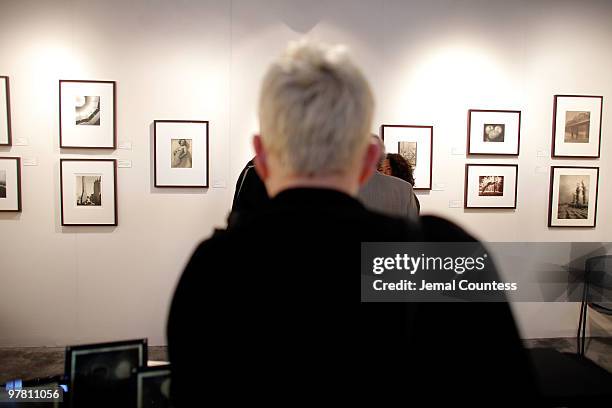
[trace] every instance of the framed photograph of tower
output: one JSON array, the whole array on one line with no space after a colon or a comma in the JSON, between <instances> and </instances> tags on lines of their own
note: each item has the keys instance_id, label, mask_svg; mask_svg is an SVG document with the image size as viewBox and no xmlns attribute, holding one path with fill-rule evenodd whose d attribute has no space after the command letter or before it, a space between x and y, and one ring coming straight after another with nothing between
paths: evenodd
<instances>
[{"instance_id":1,"label":"framed photograph of tower","mask_svg":"<svg viewBox=\"0 0 612 408\"><path fill-rule=\"evenodd\" d=\"M431 190L432 186L433 154L433 126L411 125L382 125L380 132L387 153L396 154L400 154L408 163L412 168L415 183L413 187L416 190Z\"/></svg>"},{"instance_id":2,"label":"framed photograph of tower","mask_svg":"<svg viewBox=\"0 0 612 408\"><path fill-rule=\"evenodd\" d=\"M116 149L116 81L66 80L59 80L59 96L60 106L59 119L60 127L59 131L60 143L60 148L81 148Z\"/></svg>"},{"instance_id":3,"label":"framed photograph of tower","mask_svg":"<svg viewBox=\"0 0 612 408\"><path fill-rule=\"evenodd\" d=\"M9 76L0 76L0 146L9 146L12 144L11 137L11 124L10 101L10 91Z\"/></svg>"},{"instance_id":4,"label":"framed photograph of tower","mask_svg":"<svg viewBox=\"0 0 612 408\"><path fill-rule=\"evenodd\" d=\"M549 227L596 227L598 193L599 167L594 167L553 166L551 169L549 203Z\"/></svg>"},{"instance_id":5,"label":"framed photograph of tower","mask_svg":"<svg viewBox=\"0 0 612 408\"><path fill-rule=\"evenodd\" d=\"M465 171L465 185L464 208L497 209L515 209L517 205L518 171L518 165L514 164L466 164Z\"/></svg>"},{"instance_id":6,"label":"framed photograph of tower","mask_svg":"<svg viewBox=\"0 0 612 408\"><path fill-rule=\"evenodd\" d=\"M117 225L117 169L116 160L112 159L60 159L61 209L61 222L63 226L71 226Z\"/></svg>"},{"instance_id":7,"label":"framed photograph of tower","mask_svg":"<svg viewBox=\"0 0 612 408\"><path fill-rule=\"evenodd\" d=\"M601 132L603 96L575 95L555 95L553 107L552 157L595 158L600 158Z\"/></svg>"},{"instance_id":8,"label":"framed photograph of tower","mask_svg":"<svg viewBox=\"0 0 612 408\"><path fill-rule=\"evenodd\" d=\"M21 212L21 161L19 157L0 157L0 212Z\"/></svg>"},{"instance_id":9,"label":"framed photograph of tower","mask_svg":"<svg viewBox=\"0 0 612 408\"><path fill-rule=\"evenodd\" d=\"M154 120L154 187L174 187L205 188L209 187L209 122L193 120Z\"/></svg>"},{"instance_id":10,"label":"framed photograph of tower","mask_svg":"<svg viewBox=\"0 0 612 408\"><path fill-rule=\"evenodd\" d=\"M521 111L505 110L492 110L470 109L468 112L468 122L467 153L470 155L494 155L515 156L519 155L520 149L520 141Z\"/></svg>"}]
</instances>

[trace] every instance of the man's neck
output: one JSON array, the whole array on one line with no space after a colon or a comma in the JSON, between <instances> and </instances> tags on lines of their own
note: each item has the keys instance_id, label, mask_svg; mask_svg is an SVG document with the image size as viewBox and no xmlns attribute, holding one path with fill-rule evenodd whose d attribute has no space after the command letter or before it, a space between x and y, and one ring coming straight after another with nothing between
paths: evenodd
<instances>
[{"instance_id":1,"label":"man's neck","mask_svg":"<svg viewBox=\"0 0 612 408\"><path fill-rule=\"evenodd\" d=\"M352 196L356 195L359 187L357 182L350 179L343 175L341 176L307 177L289 177L277 180L266 180L266 186L269 196L273 197L285 190L297 188L318 188L329 189L339 191Z\"/></svg>"}]
</instances>

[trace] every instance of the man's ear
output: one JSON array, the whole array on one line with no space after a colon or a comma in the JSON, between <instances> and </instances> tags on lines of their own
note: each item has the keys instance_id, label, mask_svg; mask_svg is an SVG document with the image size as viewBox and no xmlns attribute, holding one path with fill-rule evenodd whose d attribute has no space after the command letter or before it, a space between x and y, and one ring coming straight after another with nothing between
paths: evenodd
<instances>
[{"instance_id":1,"label":"man's ear","mask_svg":"<svg viewBox=\"0 0 612 408\"><path fill-rule=\"evenodd\" d=\"M261 136L257 133L253 138L253 145L256 155L254 159L255 167L256 171L260 178L264 181L268 178L269 172L268 164L267 159L267 155L263 143Z\"/></svg>"},{"instance_id":2,"label":"man's ear","mask_svg":"<svg viewBox=\"0 0 612 408\"><path fill-rule=\"evenodd\" d=\"M377 169L377 165L381 154L381 149L378 143L374 142L370 142L367 147L362 163L362 166L359 179L359 184L360 186L365 184Z\"/></svg>"}]
</instances>

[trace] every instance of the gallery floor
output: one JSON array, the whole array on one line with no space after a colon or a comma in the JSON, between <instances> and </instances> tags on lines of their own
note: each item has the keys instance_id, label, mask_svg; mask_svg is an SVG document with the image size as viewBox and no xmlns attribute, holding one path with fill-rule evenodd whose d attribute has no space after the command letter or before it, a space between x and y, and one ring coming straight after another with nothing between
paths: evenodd
<instances>
[{"instance_id":1,"label":"gallery floor","mask_svg":"<svg viewBox=\"0 0 612 408\"><path fill-rule=\"evenodd\" d=\"M12 379L31 379L39 377L56 375L63 372L64 364L64 348L0 348L0 360L2 364L0 368L0 384ZM587 346L587 357L600 366L612 372L612 338L589 338ZM550 338L548 339L534 339L524 340L525 346L529 348L543 347L556 349L561 352L576 352L576 338ZM162 361L167 361L167 347L149 347L149 360Z\"/></svg>"}]
</instances>

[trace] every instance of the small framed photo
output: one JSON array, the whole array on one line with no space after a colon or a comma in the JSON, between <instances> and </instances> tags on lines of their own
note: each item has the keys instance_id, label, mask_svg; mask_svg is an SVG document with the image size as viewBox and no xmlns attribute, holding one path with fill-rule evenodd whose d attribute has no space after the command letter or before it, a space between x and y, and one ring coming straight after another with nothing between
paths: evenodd
<instances>
[{"instance_id":1,"label":"small framed photo","mask_svg":"<svg viewBox=\"0 0 612 408\"><path fill-rule=\"evenodd\" d=\"M66 347L65 360L65 373L69 389L68 397L70 406L74 407L97 406L115 406L119 400L125 406L135 406L135 396L133 392L133 383L131 377L133 370L147 365L147 339L141 339L125 341L72 346Z\"/></svg>"},{"instance_id":2,"label":"small framed photo","mask_svg":"<svg viewBox=\"0 0 612 408\"><path fill-rule=\"evenodd\" d=\"M433 126L407 125L381 125L381 137L384 143L387 153L396 153L402 155L408 162L412 166L415 185L413 186L415 190L431 190L432 186L433 134Z\"/></svg>"},{"instance_id":3,"label":"small framed photo","mask_svg":"<svg viewBox=\"0 0 612 408\"><path fill-rule=\"evenodd\" d=\"M553 124L552 157L595 158L600 158L601 129L603 96L572 95L555 95L553 109Z\"/></svg>"},{"instance_id":4,"label":"small framed photo","mask_svg":"<svg viewBox=\"0 0 612 408\"><path fill-rule=\"evenodd\" d=\"M11 124L10 101L10 91L9 76L0 76L0 146L9 146L12 144L11 137Z\"/></svg>"},{"instance_id":5,"label":"small framed photo","mask_svg":"<svg viewBox=\"0 0 612 408\"><path fill-rule=\"evenodd\" d=\"M465 189L464 208L499 209L515 209L517 205L518 171L518 165L514 164L466 164L465 175Z\"/></svg>"},{"instance_id":6,"label":"small framed photo","mask_svg":"<svg viewBox=\"0 0 612 408\"><path fill-rule=\"evenodd\" d=\"M209 121L183 120L154 120L154 187L175 187L208 188L209 184Z\"/></svg>"},{"instance_id":7,"label":"small framed photo","mask_svg":"<svg viewBox=\"0 0 612 408\"><path fill-rule=\"evenodd\" d=\"M81 226L108 225L112 226L117 225L117 169L116 160L112 159L60 159L61 207L61 220L63 226Z\"/></svg>"},{"instance_id":8,"label":"small framed photo","mask_svg":"<svg viewBox=\"0 0 612 408\"><path fill-rule=\"evenodd\" d=\"M505 110L490 110L470 109L468 112L468 122L467 151L469 155L496 155L515 156L519 155L520 149L520 141L521 111Z\"/></svg>"},{"instance_id":9,"label":"small framed photo","mask_svg":"<svg viewBox=\"0 0 612 408\"><path fill-rule=\"evenodd\" d=\"M19 157L0 157L0 212L21 212L21 161Z\"/></svg>"},{"instance_id":10,"label":"small framed photo","mask_svg":"<svg viewBox=\"0 0 612 408\"><path fill-rule=\"evenodd\" d=\"M158 366L144 367L134 370L134 374L136 386L136 408L155 407L170 407L170 394L171 366L167 364Z\"/></svg>"},{"instance_id":11,"label":"small framed photo","mask_svg":"<svg viewBox=\"0 0 612 408\"><path fill-rule=\"evenodd\" d=\"M59 80L60 110L60 131L60 148L83 148L116 149L116 81Z\"/></svg>"},{"instance_id":12,"label":"small framed photo","mask_svg":"<svg viewBox=\"0 0 612 408\"><path fill-rule=\"evenodd\" d=\"M599 172L599 167L594 167L553 166L551 169L549 203L549 227L596 227Z\"/></svg>"}]
</instances>

